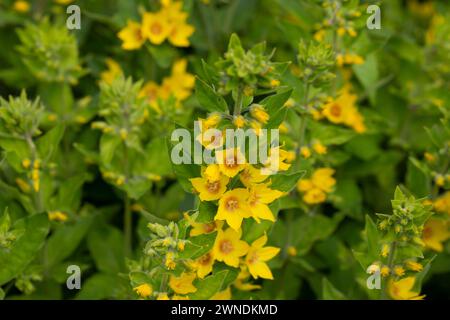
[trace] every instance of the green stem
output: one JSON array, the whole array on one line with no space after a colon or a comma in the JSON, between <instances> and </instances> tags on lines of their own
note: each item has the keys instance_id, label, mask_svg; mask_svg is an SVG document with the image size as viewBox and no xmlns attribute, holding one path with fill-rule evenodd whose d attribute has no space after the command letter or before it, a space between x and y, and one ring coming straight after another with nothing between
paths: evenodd
<instances>
[{"instance_id":1,"label":"green stem","mask_svg":"<svg viewBox=\"0 0 450 320\"><path fill-rule=\"evenodd\" d=\"M389 255L388 262L388 266L391 273L392 273L393 269L393 263L396 251L397 243L395 240L391 245ZM389 297L387 291L387 286L386 284L389 278L388 276L383 282L383 286L381 298L382 300L386 300L390 298Z\"/></svg>"},{"instance_id":2,"label":"green stem","mask_svg":"<svg viewBox=\"0 0 450 320\"><path fill-rule=\"evenodd\" d=\"M125 198L124 203L125 207L124 214L124 249L125 255L126 257L130 257L132 252L132 230L131 221L132 223L131 214L131 203L130 199L126 193L125 194Z\"/></svg>"}]
</instances>

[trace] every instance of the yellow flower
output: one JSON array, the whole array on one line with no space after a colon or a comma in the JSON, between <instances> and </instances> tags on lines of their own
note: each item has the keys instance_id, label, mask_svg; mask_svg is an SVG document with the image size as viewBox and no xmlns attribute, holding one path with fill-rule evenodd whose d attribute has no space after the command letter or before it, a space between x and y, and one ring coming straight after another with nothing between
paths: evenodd
<instances>
[{"instance_id":1,"label":"yellow flower","mask_svg":"<svg viewBox=\"0 0 450 320\"><path fill-rule=\"evenodd\" d=\"M152 286L146 283L141 285L140 285L134 288L134 292L135 290L137 294L143 298L146 298L150 296L153 292Z\"/></svg>"},{"instance_id":2,"label":"yellow flower","mask_svg":"<svg viewBox=\"0 0 450 320\"><path fill-rule=\"evenodd\" d=\"M316 41L321 42L324 40L325 34L325 30L322 29L315 32L314 36L313 36Z\"/></svg>"},{"instance_id":3,"label":"yellow flower","mask_svg":"<svg viewBox=\"0 0 450 320\"><path fill-rule=\"evenodd\" d=\"M446 213L450 215L450 191L447 191L441 196L439 198L435 200L434 205L434 209L438 212L442 213Z\"/></svg>"},{"instance_id":4,"label":"yellow flower","mask_svg":"<svg viewBox=\"0 0 450 320\"><path fill-rule=\"evenodd\" d=\"M249 187L254 184L262 182L268 178L268 175L265 175L261 173L261 169L256 168L251 165L246 165L245 169L240 173L239 177L241 182L247 187Z\"/></svg>"},{"instance_id":5,"label":"yellow flower","mask_svg":"<svg viewBox=\"0 0 450 320\"><path fill-rule=\"evenodd\" d=\"M405 273L405 269L401 266L395 266L393 272L394 270L394 274L400 277L404 275Z\"/></svg>"},{"instance_id":6,"label":"yellow flower","mask_svg":"<svg viewBox=\"0 0 450 320\"><path fill-rule=\"evenodd\" d=\"M128 21L127 26L118 33L118 37L122 40L122 48L125 50L133 50L138 49L144 44L145 40L141 31L141 26L139 23L132 21Z\"/></svg>"},{"instance_id":7,"label":"yellow flower","mask_svg":"<svg viewBox=\"0 0 450 320\"><path fill-rule=\"evenodd\" d=\"M184 217L188 222L192 228L190 232L190 236L192 237L200 235L205 234L211 233L218 229L222 227L223 223L222 221L214 221L210 223L198 223L192 220L192 218L186 213L185 212Z\"/></svg>"},{"instance_id":8,"label":"yellow flower","mask_svg":"<svg viewBox=\"0 0 450 320\"><path fill-rule=\"evenodd\" d=\"M390 251L390 246L387 244L383 244L381 251L381 256L383 257L387 257Z\"/></svg>"},{"instance_id":9,"label":"yellow flower","mask_svg":"<svg viewBox=\"0 0 450 320\"><path fill-rule=\"evenodd\" d=\"M153 13L147 12L143 14L142 23L142 36L147 39L153 44L158 45L165 41L169 35L170 31L170 27L164 14L158 13Z\"/></svg>"},{"instance_id":10,"label":"yellow flower","mask_svg":"<svg viewBox=\"0 0 450 320\"><path fill-rule=\"evenodd\" d=\"M279 86L280 85L280 81L277 79L272 79L270 82L270 86L274 88Z\"/></svg>"},{"instance_id":11,"label":"yellow flower","mask_svg":"<svg viewBox=\"0 0 450 320\"><path fill-rule=\"evenodd\" d=\"M193 273L185 273L183 272L179 277L171 276L173 275L170 276L169 285L170 287L175 293L180 294L186 294L195 292L198 290L193 286L192 282L196 279L196 275Z\"/></svg>"},{"instance_id":12,"label":"yellow flower","mask_svg":"<svg viewBox=\"0 0 450 320\"><path fill-rule=\"evenodd\" d=\"M383 277L387 277L390 273L390 268L387 266L382 266L380 272L380 273Z\"/></svg>"},{"instance_id":13,"label":"yellow flower","mask_svg":"<svg viewBox=\"0 0 450 320\"><path fill-rule=\"evenodd\" d=\"M105 61L108 69L105 71L103 71L100 75L101 80L110 85L113 81L115 79L122 74L123 74L123 72L120 66L117 62L110 58L107 58Z\"/></svg>"},{"instance_id":14,"label":"yellow flower","mask_svg":"<svg viewBox=\"0 0 450 320\"><path fill-rule=\"evenodd\" d=\"M195 29L194 27L190 25L185 23L180 23L182 24L174 24L169 34L169 42L171 42L174 46L181 47L188 47L190 44L188 38L194 33Z\"/></svg>"},{"instance_id":15,"label":"yellow flower","mask_svg":"<svg viewBox=\"0 0 450 320\"><path fill-rule=\"evenodd\" d=\"M326 195L321 189L317 188L313 188L305 193L303 197L303 200L308 204L316 204L324 202L326 199Z\"/></svg>"},{"instance_id":16,"label":"yellow flower","mask_svg":"<svg viewBox=\"0 0 450 320\"><path fill-rule=\"evenodd\" d=\"M297 256L298 253L296 248L293 246L289 246L287 249L287 251L288 255L292 257Z\"/></svg>"},{"instance_id":17,"label":"yellow flower","mask_svg":"<svg viewBox=\"0 0 450 320\"><path fill-rule=\"evenodd\" d=\"M48 212L48 217L50 221L52 221L65 222L68 218L67 214L60 211L50 211L52 212Z\"/></svg>"},{"instance_id":18,"label":"yellow flower","mask_svg":"<svg viewBox=\"0 0 450 320\"><path fill-rule=\"evenodd\" d=\"M265 184L255 184L250 187L249 196L247 202L252 216L259 224L260 219L267 220L274 222L275 218L272 212L268 206L271 203L282 196L283 192L276 190L271 189Z\"/></svg>"},{"instance_id":19,"label":"yellow flower","mask_svg":"<svg viewBox=\"0 0 450 320\"><path fill-rule=\"evenodd\" d=\"M198 277L202 279L207 275L211 273L213 268L214 262L215 261L213 252L211 251L201 257L197 259L191 264L195 270L196 272Z\"/></svg>"},{"instance_id":20,"label":"yellow flower","mask_svg":"<svg viewBox=\"0 0 450 320\"><path fill-rule=\"evenodd\" d=\"M245 118L243 116L239 115L240 116L234 116L233 119L233 124L238 128L243 128L245 126L246 122Z\"/></svg>"},{"instance_id":21,"label":"yellow flower","mask_svg":"<svg viewBox=\"0 0 450 320\"><path fill-rule=\"evenodd\" d=\"M249 245L244 241L240 240L241 235L242 231L240 229L236 231L230 228L226 230L219 230L213 248L213 253L216 260L221 261L230 266L235 267L239 267L239 258L247 254L249 249Z\"/></svg>"},{"instance_id":22,"label":"yellow flower","mask_svg":"<svg viewBox=\"0 0 450 320\"><path fill-rule=\"evenodd\" d=\"M449 229L448 222L440 219L430 218L425 225L422 235L422 239L426 247L438 252L443 252L443 242L450 238L450 233Z\"/></svg>"},{"instance_id":23,"label":"yellow flower","mask_svg":"<svg viewBox=\"0 0 450 320\"><path fill-rule=\"evenodd\" d=\"M432 153L426 152L424 154L424 159L425 157L426 161L430 162L434 162L436 158L435 157Z\"/></svg>"},{"instance_id":24,"label":"yellow flower","mask_svg":"<svg viewBox=\"0 0 450 320\"><path fill-rule=\"evenodd\" d=\"M241 153L239 148L234 149L217 150L215 154L221 172L225 175L231 178L237 175L241 171L245 168L245 156Z\"/></svg>"},{"instance_id":25,"label":"yellow flower","mask_svg":"<svg viewBox=\"0 0 450 320\"><path fill-rule=\"evenodd\" d=\"M29 193L31 190L31 188L27 182L20 178L15 178L17 179L15 181L17 185L23 193Z\"/></svg>"},{"instance_id":26,"label":"yellow flower","mask_svg":"<svg viewBox=\"0 0 450 320\"><path fill-rule=\"evenodd\" d=\"M58 4L63 5L67 5L73 2L75 0L54 0L54 2L56 2Z\"/></svg>"},{"instance_id":27,"label":"yellow flower","mask_svg":"<svg viewBox=\"0 0 450 320\"><path fill-rule=\"evenodd\" d=\"M311 178L312 184L323 191L328 193L332 191L333 186L335 185L336 181L332 176L334 174L335 170L330 168L320 168L316 170L315 170Z\"/></svg>"},{"instance_id":28,"label":"yellow flower","mask_svg":"<svg viewBox=\"0 0 450 320\"><path fill-rule=\"evenodd\" d=\"M326 154L327 152L327 148L323 145L322 145L320 141L318 141L312 144L314 145L312 146L315 152L321 155Z\"/></svg>"},{"instance_id":29,"label":"yellow flower","mask_svg":"<svg viewBox=\"0 0 450 320\"><path fill-rule=\"evenodd\" d=\"M260 122L266 124L270 118L269 114L266 112L263 106L254 104L256 105L251 106L250 111L251 116Z\"/></svg>"},{"instance_id":30,"label":"yellow flower","mask_svg":"<svg viewBox=\"0 0 450 320\"><path fill-rule=\"evenodd\" d=\"M199 197L201 201L211 201L220 199L226 190L229 179L226 175L220 175L219 180L211 180L205 177L204 172L202 178L193 178L189 179L193 186L195 190L199 193Z\"/></svg>"},{"instance_id":31,"label":"yellow flower","mask_svg":"<svg viewBox=\"0 0 450 320\"><path fill-rule=\"evenodd\" d=\"M170 251L166 254L165 261L165 265L168 270L174 270L176 266L176 263L174 259L175 257L174 252Z\"/></svg>"},{"instance_id":32,"label":"yellow flower","mask_svg":"<svg viewBox=\"0 0 450 320\"><path fill-rule=\"evenodd\" d=\"M435 180L436 185L440 187L444 186L445 182L445 179L443 175L439 174L437 175L436 175L434 180Z\"/></svg>"},{"instance_id":33,"label":"yellow flower","mask_svg":"<svg viewBox=\"0 0 450 320\"><path fill-rule=\"evenodd\" d=\"M411 270L417 272L419 272L423 270L423 265L420 263L413 261L406 261L406 267Z\"/></svg>"},{"instance_id":34,"label":"yellow flower","mask_svg":"<svg viewBox=\"0 0 450 320\"><path fill-rule=\"evenodd\" d=\"M273 173L275 173L278 171L284 171L288 170L291 166L292 165L288 163L289 161L288 160L292 159L292 153L282 149L280 148L282 147L273 147L275 148L271 148L269 154L268 158L264 163L264 167L269 171ZM278 160L276 154L278 151Z\"/></svg>"},{"instance_id":35,"label":"yellow flower","mask_svg":"<svg viewBox=\"0 0 450 320\"><path fill-rule=\"evenodd\" d=\"M359 133L363 133L366 129L364 123L363 118L360 113L359 113L355 104L357 97L356 95L350 93L349 89L343 89L340 93L338 98L334 100L334 99L325 104L322 113L330 122L337 124L343 124L353 128L353 129Z\"/></svg>"},{"instance_id":36,"label":"yellow flower","mask_svg":"<svg viewBox=\"0 0 450 320\"><path fill-rule=\"evenodd\" d=\"M388 292L392 299L397 300L421 300L426 296L424 295L419 296L419 293L411 291L414 286L415 278L413 277L407 277L398 281L395 281L391 279L388 283Z\"/></svg>"},{"instance_id":37,"label":"yellow flower","mask_svg":"<svg viewBox=\"0 0 450 320\"><path fill-rule=\"evenodd\" d=\"M228 288L220 292L218 292L209 299L211 300L231 300L231 289L230 287L226 287Z\"/></svg>"},{"instance_id":38,"label":"yellow flower","mask_svg":"<svg viewBox=\"0 0 450 320\"><path fill-rule=\"evenodd\" d=\"M159 293L157 297L157 300L170 300L167 294L168 293L162 293L164 292L160 293Z\"/></svg>"},{"instance_id":39,"label":"yellow flower","mask_svg":"<svg viewBox=\"0 0 450 320\"><path fill-rule=\"evenodd\" d=\"M13 7L14 10L21 13L25 13L29 11L30 9L30 4L26 1L19 0L14 2Z\"/></svg>"},{"instance_id":40,"label":"yellow flower","mask_svg":"<svg viewBox=\"0 0 450 320\"><path fill-rule=\"evenodd\" d=\"M247 201L250 195L249 190L242 188L238 188L227 192L221 197L219 201L219 205L217 213L214 219L217 220L225 220L230 227L237 231L240 227L242 223L243 218L248 218L251 214L249 205Z\"/></svg>"},{"instance_id":41,"label":"yellow flower","mask_svg":"<svg viewBox=\"0 0 450 320\"><path fill-rule=\"evenodd\" d=\"M184 296L174 295L172 296L172 300L190 300L188 296Z\"/></svg>"},{"instance_id":42,"label":"yellow flower","mask_svg":"<svg viewBox=\"0 0 450 320\"><path fill-rule=\"evenodd\" d=\"M309 148L309 147L304 146L300 148L300 154L306 159L310 158L311 154L311 152Z\"/></svg>"},{"instance_id":43,"label":"yellow flower","mask_svg":"<svg viewBox=\"0 0 450 320\"><path fill-rule=\"evenodd\" d=\"M265 235L258 239L253 242L250 247L247 255L245 259L246 264L250 273L255 280L259 277L265 279L273 279L272 273L266 262L271 259L279 253L280 249L275 247L264 247L267 241L267 236Z\"/></svg>"}]
</instances>

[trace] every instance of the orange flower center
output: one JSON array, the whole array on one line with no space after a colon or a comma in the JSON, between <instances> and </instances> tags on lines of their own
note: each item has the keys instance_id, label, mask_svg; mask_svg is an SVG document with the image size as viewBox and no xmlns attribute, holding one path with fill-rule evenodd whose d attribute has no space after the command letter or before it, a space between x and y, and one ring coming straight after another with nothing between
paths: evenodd
<instances>
[{"instance_id":1,"label":"orange flower center","mask_svg":"<svg viewBox=\"0 0 450 320\"><path fill-rule=\"evenodd\" d=\"M232 252L233 250L233 246L231 241L227 240L222 240L220 244L220 251L226 254L228 254Z\"/></svg>"},{"instance_id":2,"label":"orange flower center","mask_svg":"<svg viewBox=\"0 0 450 320\"><path fill-rule=\"evenodd\" d=\"M257 252L252 252L254 253L249 254L248 260L247 258L248 263L253 264L257 262L258 261L258 257L256 253Z\"/></svg>"},{"instance_id":3,"label":"orange flower center","mask_svg":"<svg viewBox=\"0 0 450 320\"><path fill-rule=\"evenodd\" d=\"M150 30L152 31L150 32L157 35L160 34L162 31L162 27L160 23L156 22L152 24Z\"/></svg>"},{"instance_id":4,"label":"orange flower center","mask_svg":"<svg viewBox=\"0 0 450 320\"><path fill-rule=\"evenodd\" d=\"M207 187L206 185L207 190L211 193L217 193L219 191L220 187L220 181L216 181L212 182L207 182Z\"/></svg>"},{"instance_id":5,"label":"orange flower center","mask_svg":"<svg viewBox=\"0 0 450 320\"><path fill-rule=\"evenodd\" d=\"M428 227L426 227L425 229L424 227L423 233L422 235L424 239L428 239L431 238L433 233L432 228Z\"/></svg>"},{"instance_id":6,"label":"orange flower center","mask_svg":"<svg viewBox=\"0 0 450 320\"><path fill-rule=\"evenodd\" d=\"M331 107L330 112L333 116L338 117L340 116L342 111L340 105L336 104L333 104Z\"/></svg>"},{"instance_id":7,"label":"orange flower center","mask_svg":"<svg viewBox=\"0 0 450 320\"><path fill-rule=\"evenodd\" d=\"M206 254L199 259L199 263L204 266L209 264L211 260L211 256L210 253L208 253Z\"/></svg>"},{"instance_id":8,"label":"orange flower center","mask_svg":"<svg viewBox=\"0 0 450 320\"><path fill-rule=\"evenodd\" d=\"M203 228L206 233L209 233L213 231L214 229L215 231L216 226L214 222L206 224L204 224Z\"/></svg>"},{"instance_id":9,"label":"orange flower center","mask_svg":"<svg viewBox=\"0 0 450 320\"><path fill-rule=\"evenodd\" d=\"M231 157L227 157L225 160L225 166L230 169L234 169L234 168L238 167L238 163L236 155Z\"/></svg>"},{"instance_id":10,"label":"orange flower center","mask_svg":"<svg viewBox=\"0 0 450 320\"><path fill-rule=\"evenodd\" d=\"M239 202L237 198L233 197L229 197L226 202L225 205L227 211L233 211L239 208Z\"/></svg>"}]
</instances>

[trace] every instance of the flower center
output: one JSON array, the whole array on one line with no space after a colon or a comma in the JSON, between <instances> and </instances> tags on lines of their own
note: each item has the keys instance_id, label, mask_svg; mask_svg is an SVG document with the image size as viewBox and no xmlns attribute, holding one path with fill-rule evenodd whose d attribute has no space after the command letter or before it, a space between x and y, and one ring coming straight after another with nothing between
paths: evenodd
<instances>
[{"instance_id":1,"label":"flower center","mask_svg":"<svg viewBox=\"0 0 450 320\"><path fill-rule=\"evenodd\" d=\"M216 227L214 222L211 223L205 224L204 224L203 228L206 233L208 233L212 232L215 228Z\"/></svg>"},{"instance_id":2,"label":"flower center","mask_svg":"<svg viewBox=\"0 0 450 320\"><path fill-rule=\"evenodd\" d=\"M235 197L231 197L227 199L225 206L228 212L229 211L233 211L239 208L239 201Z\"/></svg>"},{"instance_id":3,"label":"flower center","mask_svg":"<svg viewBox=\"0 0 450 320\"><path fill-rule=\"evenodd\" d=\"M206 254L199 259L199 263L204 266L209 264L211 260L211 256L210 253L208 253Z\"/></svg>"},{"instance_id":4,"label":"flower center","mask_svg":"<svg viewBox=\"0 0 450 320\"><path fill-rule=\"evenodd\" d=\"M432 237L433 231L432 233L432 228L428 227L426 227L425 229L424 227L423 234L423 238L428 239Z\"/></svg>"},{"instance_id":5,"label":"flower center","mask_svg":"<svg viewBox=\"0 0 450 320\"><path fill-rule=\"evenodd\" d=\"M338 117L341 115L341 107L337 104L333 104L330 111L333 116Z\"/></svg>"},{"instance_id":6,"label":"flower center","mask_svg":"<svg viewBox=\"0 0 450 320\"><path fill-rule=\"evenodd\" d=\"M254 252L250 254L248 259L248 263L253 264L257 262L258 261L258 257L256 253L257 252Z\"/></svg>"},{"instance_id":7,"label":"flower center","mask_svg":"<svg viewBox=\"0 0 450 320\"><path fill-rule=\"evenodd\" d=\"M227 240L222 240L220 244L220 251L223 253L228 254L232 252L233 250L233 246L231 241Z\"/></svg>"},{"instance_id":8,"label":"flower center","mask_svg":"<svg viewBox=\"0 0 450 320\"><path fill-rule=\"evenodd\" d=\"M237 157L235 156L231 157L227 157L225 161L225 166L230 169L233 169L237 167L238 165Z\"/></svg>"},{"instance_id":9,"label":"flower center","mask_svg":"<svg viewBox=\"0 0 450 320\"><path fill-rule=\"evenodd\" d=\"M209 192L212 193L217 193L219 191L220 187L220 183L219 181L216 181L212 182L208 182L206 187Z\"/></svg>"},{"instance_id":10,"label":"flower center","mask_svg":"<svg viewBox=\"0 0 450 320\"><path fill-rule=\"evenodd\" d=\"M154 34L159 35L162 31L162 27L160 23L156 22L152 24L151 28L151 32Z\"/></svg>"}]
</instances>

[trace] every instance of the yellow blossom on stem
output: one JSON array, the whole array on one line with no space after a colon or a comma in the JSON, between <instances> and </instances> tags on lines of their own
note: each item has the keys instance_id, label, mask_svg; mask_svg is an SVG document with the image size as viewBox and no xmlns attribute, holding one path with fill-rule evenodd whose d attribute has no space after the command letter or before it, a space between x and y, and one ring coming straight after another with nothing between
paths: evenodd
<instances>
[{"instance_id":1,"label":"yellow blossom on stem","mask_svg":"<svg viewBox=\"0 0 450 320\"><path fill-rule=\"evenodd\" d=\"M142 23L142 36L147 39L153 44L158 45L165 41L169 35L171 30L167 20L164 14L158 13L153 13L147 12L143 14Z\"/></svg>"},{"instance_id":2,"label":"yellow blossom on stem","mask_svg":"<svg viewBox=\"0 0 450 320\"><path fill-rule=\"evenodd\" d=\"M394 281L392 278L388 283L388 292L392 299L397 300L422 300L426 295L419 295L419 293L412 291L415 281L415 277L407 277L397 281Z\"/></svg>"},{"instance_id":3,"label":"yellow blossom on stem","mask_svg":"<svg viewBox=\"0 0 450 320\"><path fill-rule=\"evenodd\" d=\"M327 152L327 148L319 141L315 141L312 146L315 152L321 155L326 154Z\"/></svg>"},{"instance_id":4,"label":"yellow blossom on stem","mask_svg":"<svg viewBox=\"0 0 450 320\"><path fill-rule=\"evenodd\" d=\"M180 294L185 294L192 293L197 291L197 288L191 283L196 279L196 275L193 273L183 273L178 277L176 277L172 275L170 276L169 285L170 287L175 293Z\"/></svg>"},{"instance_id":5,"label":"yellow blossom on stem","mask_svg":"<svg viewBox=\"0 0 450 320\"><path fill-rule=\"evenodd\" d=\"M50 221L52 221L65 222L68 218L67 214L63 212L59 211L52 211L48 212L48 217Z\"/></svg>"},{"instance_id":6,"label":"yellow blossom on stem","mask_svg":"<svg viewBox=\"0 0 450 320\"><path fill-rule=\"evenodd\" d=\"M231 288L230 287L226 287L228 288L222 291L218 292L211 297L210 300L230 300L232 296L231 292Z\"/></svg>"},{"instance_id":7,"label":"yellow blossom on stem","mask_svg":"<svg viewBox=\"0 0 450 320\"><path fill-rule=\"evenodd\" d=\"M251 215L257 222L260 222L260 219L267 220L275 222L275 218L268 205L285 194L280 191L268 188L268 184L255 184L250 187L249 196L247 202L250 209Z\"/></svg>"},{"instance_id":8,"label":"yellow blossom on stem","mask_svg":"<svg viewBox=\"0 0 450 320\"><path fill-rule=\"evenodd\" d=\"M260 105L253 105L252 107L251 105L250 112L251 116L261 123L267 123L270 118L269 114L265 111L264 107Z\"/></svg>"},{"instance_id":9,"label":"yellow blossom on stem","mask_svg":"<svg viewBox=\"0 0 450 320\"><path fill-rule=\"evenodd\" d=\"M420 263L413 261L406 261L406 267L411 270L417 272L419 272L423 270L423 265Z\"/></svg>"},{"instance_id":10,"label":"yellow blossom on stem","mask_svg":"<svg viewBox=\"0 0 450 320\"><path fill-rule=\"evenodd\" d=\"M118 33L118 37L122 40L122 48L125 50L134 50L138 49L142 46L145 41L140 24L136 22L132 21L128 21L127 26Z\"/></svg>"},{"instance_id":11,"label":"yellow blossom on stem","mask_svg":"<svg viewBox=\"0 0 450 320\"><path fill-rule=\"evenodd\" d=\"M395 266L393 270L395 275L399 276L400 277L404 275L405 273L405 269L401 266Z\"/></svg>"},{"instance_id":12,"label":"yellow blossom on stem","mask_svg":"<svg viewBox=\"0 0 450 320\"><path fill-rule=\"evenodd\" d=\"M240 173L239 177L241 182L247 187L249 187L254 184L260 183L267 179L269 175L265 175L261 173L262 170L251 165L246 165L244 170Z\"/></svg>"},{"instance_id":13,"label":"yellow blossom on stem","mask_svg":"<svg viewBox=\"0 0 450 320\"><path fill-rule=\"evenodd\" d=\"M140 285L134 288L134 290L140 297L145 298L149 297L153 292L152 286L146 283L141 285Z\"/></svg>"},{"instance_id":14,"label":"yellow blossom on stem","mask_svg":"<svg viewBox=\"0 0 450 320\"><path fill-rule=\"evenodd\" d=\"M203 177L199 178L191 178L190 180L195 190L199 193L199 197L201 201L211 201L220 199L226 190L229 179L226 175L220 175L218 180L211 180L207 178Z\"/></svg>"},{"instance_id":15,"label":"yellow blossom on stem","mask_svg":"<svg viewBox=\"0 0 450 320\"><path fill-rule=\"evenodd\" d=\"M214 219L217 220L225 220L230 227L237 231L240 227L243 219L251 216L251 209L249 205L247 200L249 199L250 194L248 190L243 188L238 188L233 190L229 191L222 195L219 201L219 207L216 215Z\"/></svg>"},{"instance_id":16,"label":"yellow blossom on stem","mask_svg":"<svg viewBox=\"0 0 450 320\"><path fill-rule=\"evenodd\" d=\"M192 262L191 265L195 270L197 274L198 277L202 279L207 275L211 273L213 268L214 262L215 261L213 252L211 251Z\"/></svg>"},{"instance_id":17,"label":"yellow blossom on stem","mask_svg":"<svg viewBox=\"0 0 450 320\"><path fill-rule=\"evenodd\" d=\"M450 231L448 222L440 219L430 218L426 223L422 235L422 239L426 247L438 252L442 252L444 247L443 243L450 238Z\"/></svg>"},{"instance_id":18,"label":"yellow blossom on stem","mask_svg":"<svg viewBox=\"0 0 450 320\"><path fill-rule=\"evenodd\" d=\"M304 146L300 148L300 154L306 159L310 158L311 154L311 152L309 148L309 147Z\"/></svg>"},{"instance_id":19,"label":"yellow blossom on stem","mask_svg":"<svg viewBox=\"0 0 450 320\"><path fill-rule=\"evenodd\" d=\"M239 267L239 258L246 255L249 249L249 245L244 241L240 240L242 232L240 228L237 232L231 228L229 228L224 231L219 229L213 248L213 252L214 256L217 261L222 261L226 264L233 267Z\"/></svg>"},{"instance_id":20,"label":"yellow blossom on stem","mask_svg":"<svg viewBox=\"0 0 450 320\"><path fill-rule=\"evenodd\" d=\"M220 150L216 151L216 158L221 172L225 175L231 178L237 175L241 171L245 168L245 156L241 153L239 148L234 148L236 149L232 149Z\"/></svg>"},{"instance_id":21,"label":"yellow blossom on stem","mask_svg":"<svg viewBox=\"0 0 450 320\"><path fill-rule=\"evenodd\" d=\"M245 259L246 264L250 273L254 279L260 278L267 279L273 279L272 273L266 262L271 259L279 253L280 249L275 247L264 247L264 246L268 240L266 234L253 242L250 247L247 255Z\"/></svg>"}]
</instances>

